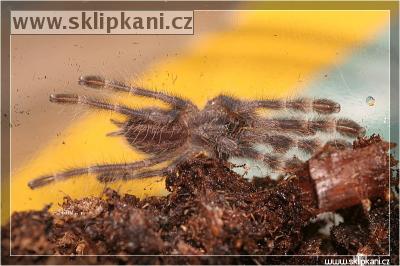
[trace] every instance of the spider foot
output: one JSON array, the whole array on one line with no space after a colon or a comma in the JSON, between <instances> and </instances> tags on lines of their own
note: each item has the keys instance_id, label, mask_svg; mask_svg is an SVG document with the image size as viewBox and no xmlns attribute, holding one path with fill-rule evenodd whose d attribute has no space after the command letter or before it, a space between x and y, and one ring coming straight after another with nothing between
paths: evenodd
<instances>
[{"instance_id":1,"label":"spider foot","mask_svg":"<svg viewBox=\"0 0 400 266\"><path fill-rule=\"evenodd\" d=\"M103 77L95 75L88 75L86 76L80 76L78 80L78 84L81 85L89 87L89 88L98 89L104 88L106 84L106 80Z\"/></svg>"}]
</instances>

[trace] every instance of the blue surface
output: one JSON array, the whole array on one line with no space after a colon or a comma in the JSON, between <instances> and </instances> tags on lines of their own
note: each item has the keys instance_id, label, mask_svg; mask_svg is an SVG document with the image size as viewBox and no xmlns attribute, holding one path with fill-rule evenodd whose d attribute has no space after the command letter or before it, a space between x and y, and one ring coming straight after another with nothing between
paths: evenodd
<instances>
[{"instance_id":1,"label":"blue surface","mask_svg":"<svg viewBox=\"0 0 400 266\"><path fill-rule=\"evenodd\" d=\"M390 124L390 48L389 29L379 35L371 42L353 49L348 57L342 64L334 66L329 69L323 69L315 75L314 81L309 85L305 89L301 96L316 98L326 98L334 100L341 104L341 112L334 116L349 118L357 122L367 129L367 136L376 133L380 135L385 139L389 140ZM256 161L234 158L230 161L239 165L245 163L249 166L246 177L261 176L271 175L273 177L278 175ZM302 153L295 149L293 149L285 156L290 157L295 155L304 160L308 159L308 155ZM318 134L317 136L325 141L334 138L342 138L339 134L330 135ZM272 153L271 148L260 146L256 148L263 153ZM374 106L370 106L367 102L367 97L373 97L375 100ZM236 168L235 171L242 175L247 171L242 168ZM398 124L390 126L400 126ZM311 114L310 117L316 117Z\"/></svg>"},{"instance_id":2,"label":"blue surface","mask_svg":"<svg viewBox=\"0 0 400 266\"><path fill-rule=\"evenodd\" d=\"M328 75L316 80L307 88L306 95L314 97L324 97L335 100L341 104L341 111L338 116L348 117L358 122L367 129L367 135L374 133L379 133L384 139L389 139L390 119L390 57L389 30L379 36L372 43L354 50L349 58L343 64L324 71ZM371 95L375 100L375 106L369 106L365 100Z\"/></svg>"}]
</instances>

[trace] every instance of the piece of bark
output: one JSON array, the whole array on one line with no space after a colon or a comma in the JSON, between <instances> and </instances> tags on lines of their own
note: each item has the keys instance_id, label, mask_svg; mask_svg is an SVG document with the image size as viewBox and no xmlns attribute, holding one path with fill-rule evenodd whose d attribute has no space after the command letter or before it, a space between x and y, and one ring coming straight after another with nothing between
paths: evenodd
<instances>
[{"instance_id":1,"label":"piece of bark","mask_svg":"<svg viewBox=\"0 0 400 266\"><path fill-rule=\"evenodd\" d=\"M309 174L314 183L318 201L318 209L321 211L330 211L352 206L361 203L363 199L374 198L385 195L389 187L390 165L388 151L391 145L387 142L382 141L368 146L352 150L352 149L337 150L327 147L322 151L309 160Z\"/></svg>"}]
</instances>

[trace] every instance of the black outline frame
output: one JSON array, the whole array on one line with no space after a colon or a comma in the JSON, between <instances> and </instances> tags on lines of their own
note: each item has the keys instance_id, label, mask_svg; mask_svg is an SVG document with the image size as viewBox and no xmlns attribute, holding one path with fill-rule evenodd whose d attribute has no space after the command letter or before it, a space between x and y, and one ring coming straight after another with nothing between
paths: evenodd
<instances>
[{"instance_id":1,"label":"black outline frame","mask_svg":"<svg viewBox=\"0 0 400 266\"><path fill-rule=\"evenodd\" d=\"M1 56L2 60L1 69L1 147L1 183L2 187L1 204L2 217L9 214L10 198L10 104L10 10L119 10L163 10L167 11L186 10L277 10L390 10L390 126L390 141L399 144L399 121L399 1L393 1L280 1L190 1L181 2L175 1L149 2L139 1L135 2L119 1L89 1L83 2L79 1L61 1L57 2L43 1L1 1L1 23ZM389 258L395 254L399 255L399 251L390 250L390 256L378 256L382 259ZM399 145L391 152L399 157ZM337 256L321 256L325 258L341 258ZM275 255L274 262L279 261L281 257ZM1 263L5 258L2 253ZM192 24L195 26L195 19ZM396 234L400 232L390 232ZM378 258L369 256L368 258Z\"/></svg>"}]
</instances>

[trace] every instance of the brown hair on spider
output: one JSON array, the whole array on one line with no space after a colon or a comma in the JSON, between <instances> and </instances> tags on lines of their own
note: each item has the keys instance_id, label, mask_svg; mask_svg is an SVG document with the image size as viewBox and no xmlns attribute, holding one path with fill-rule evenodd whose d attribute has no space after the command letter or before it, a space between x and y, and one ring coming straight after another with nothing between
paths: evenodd
<instances>
[{"instance_id":1,"label":"brown hair on spider","mask_svg":"<svg viewBox=\"0 0 400 266\"><path fill-rule=\"evenodd\" d=\"M164 175L187 157L200 153L205 153L210 157L226 159L233 157L239 157L257 160L276 171L289 172L302 163L298 158L285 159L284 155L290 148L297 148L309 154L313 153L321 147L323 143L314 136L317 132L329 133L335 132L342 136L354 138L365 134L365 129L352 120L344 118L335 118L330 115L340 111L340 104L328 99L311 99L303 98L287 100L268 99L252 100L242 100L224 95L220 95L208 101L204 108L200 109L189 100L159 92L129 85L113 80L107 80L99 76L85 76L79 78L79 84L95 89L107 88L119 92L156 99L167 103L171 108L165 109L153 107L137 109L118 104L113 104L101 101L95 98L73 94L53 94L49 97L51 102L66 104L80 104L99 109L110 110L126 115L126 121L110 120L120 129L107 135L112 136L122 136L134 148L151 156L141 161L126 163L97 165L81 168L76 168L53 174L41 176L29 182L29 188L35 189L57 181L66 179L85 174L96 174L100 182L107 182L144 178ZM287 110L305 113L313 112L321 114L320 118L310 120L290 118L270 118L259 115L257 111L261 109ZM275 154L264 154L255 149L255 144L271 145ZM147 168L169 161L168 166L151 170ZM351 144L342 139L332 141L345 146Z\"/></svg>"}]
</instances>

